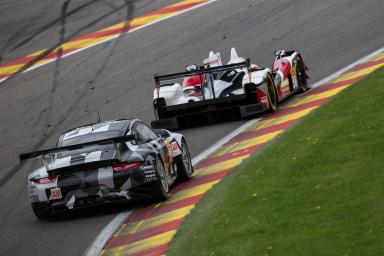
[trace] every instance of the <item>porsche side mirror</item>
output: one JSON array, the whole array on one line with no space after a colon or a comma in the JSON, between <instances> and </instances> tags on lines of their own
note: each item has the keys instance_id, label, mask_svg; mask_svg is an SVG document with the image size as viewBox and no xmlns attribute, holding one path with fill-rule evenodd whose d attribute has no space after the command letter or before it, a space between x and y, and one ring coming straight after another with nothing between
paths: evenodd
<instances>
[{"instance_id":1,"label":"porsche side mirror","mask_svg":"<svg viewBox=\"0 0 384 256\"><path fill-rule=\"evenodd\" d=\"M167 138L171 136L170 132L168 130L162 129L158 132L158 133L160 137L165 138Z\"/></svg>"}]
</instances>

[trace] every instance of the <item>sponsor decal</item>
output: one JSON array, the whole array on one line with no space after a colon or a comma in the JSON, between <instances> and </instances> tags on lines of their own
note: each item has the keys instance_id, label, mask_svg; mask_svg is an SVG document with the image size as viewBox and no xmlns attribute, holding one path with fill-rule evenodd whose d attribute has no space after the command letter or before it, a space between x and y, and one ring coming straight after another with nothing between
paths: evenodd
<instances>
[{"instance_id":1,"label":"sponsor decal","mask_svg":"<svg viewBox=\"0 0 384 256\"><path fill-rule=\"evenodd\" d=\"M260 101L262 103L267 103L268 101L268 100L267 96L265 96L261 98Z\"/></svg>"},{"instance_id":2,"label":"sponsor decal","mask_svg":"<svg viewBox=\"0 0 384 256\"><path fill-rule=\"evenodd\" d=\"M155 167L152 165L148 166L141 166L141 169L146 170L153 170Z\"/></svg>"},{"instance_id":3,"label":"sponsor decal","mask_svg":"<svg viewBox=\"0 0 384 256\"><path fill-rule=\"evenodd\" d=\"M173 156L181 154L181 150L177 142L173 141L171 145L172 145L172 148Z\"/></svg>"},{"instance_id":4,"label":"sponsor decal","mask_svg":"<svg viewBox=\"0 0 384 256\"><path fill-rule=\"evenodd\" d=\"M52 200L61 199L62 197L61 189L59 188L53 188L50 190L51 194L49 199Z\"/></svg>"}]
</instances>

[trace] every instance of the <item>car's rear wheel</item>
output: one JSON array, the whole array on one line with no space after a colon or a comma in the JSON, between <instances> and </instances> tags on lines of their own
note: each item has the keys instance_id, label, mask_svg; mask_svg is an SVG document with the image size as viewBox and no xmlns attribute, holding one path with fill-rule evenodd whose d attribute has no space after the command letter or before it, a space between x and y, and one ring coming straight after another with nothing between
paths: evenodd
<instances>
[{"instance_id":1,"label":"car's rear wheel","mask_svg":"<svg viewBox=\"0 0 384 256\"><path fill-rule=\"evenodd\" d=\"M156 158L156 167L157 171L156 176L157 176L157 180L151 184L149 193L153 200L156 201L163 201L170 197L169 190L170 190L164 166L160 158Z\"/></svg>"},{"instance_id":2,"label":"car's rear wheel","mask_svg":"<svg viewBox=\"0 0 384 256\"><path fill-rule=\"evenodd\" d=\"M297 58L296 71L297 79L299 87L299 93L302 93L308 90L308 86L307 77L305 69L305 65L301 57L299 57Z\"/></svg>"},{"instance_id":3,"label":"car's rear wheel","mask_svg":"<svg viewBox=\"0 0 384 256\"><path fill-rule=\"evenodd\" d=\"M31 203L32 208L35 215L39 220L43 220L51 218L53 216L52 211L48 208L46 203L40 203L36 202L38 203Z\"/></svg>"},{"instance_id":4,"label":"car's rear wheel","mask_svg":"<svg viewBox=\"0 0 384 256\"><path fill-rule=\"evenodd\" d=\"M277 101L278 101L276 89L272 78L271 75L268 75L266 81L267 90L267 94L269 105L269 107L268 112L272 113L276 111L277 107Z\"/></svg>"},{"instance_id":5,"label":"car's rear wheel","mask_svg":"<svg viewBox=\"0 0 384 256\"><path fill-rule=\"evenodd\" d=\"M190 153L186 143L183 139L182 141L181 146L181 155L178 159L176 163L177 164L178 180L181 181L187 181L191 179L193 175L193 167L192 165Z\"/></svg>"},{"instance_id":6,"label":"car's rear wheel","mask_svg":"<svg viewBox=\"0 0 384 256\"><path fill-rule=\"evenodd\" d=\"M163 98L157 98L159 99L155 99L153 103L154 105L154 112L156 120L158 120L163 119L167 117L166 104L165 99Z\"/></svg>"}]
</instances>

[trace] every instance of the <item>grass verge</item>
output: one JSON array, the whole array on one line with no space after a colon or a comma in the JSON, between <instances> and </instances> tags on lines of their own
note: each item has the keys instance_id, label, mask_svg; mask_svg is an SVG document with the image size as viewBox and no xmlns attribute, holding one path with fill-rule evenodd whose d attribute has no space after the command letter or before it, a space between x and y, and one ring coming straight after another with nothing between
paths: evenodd
<instances>
[{"instance_id":1,"label":"grass verge","mask_svg":"<svg viewBox=\"0 0 384 256\"><path fill-rule=\"evenodd\" d=\"M285 132L261 151L245 161L239 168L224 179L207 194L187 218L170 245L169 255L328 255L384 255L384 68L382 68L341 93Z\"/></svg>"}]
</instances>

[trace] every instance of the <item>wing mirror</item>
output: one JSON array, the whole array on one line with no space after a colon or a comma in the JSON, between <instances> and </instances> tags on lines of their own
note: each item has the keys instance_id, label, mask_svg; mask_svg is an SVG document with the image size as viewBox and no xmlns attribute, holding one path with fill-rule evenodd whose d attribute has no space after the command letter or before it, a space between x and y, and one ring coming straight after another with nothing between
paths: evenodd
<instances>
[{"instance_id":1,"label":"wing mirror","mask_svg":"<svg viewBox=\"0 0 384 256\"><path fill-rule=\"evenodd\" d=\"M158 132L158 133L160 137L165 138L167 138L171 136L170 132L168 130L162 129Z\"/></svg>"}]
</instances>

